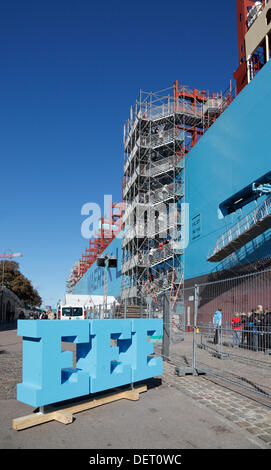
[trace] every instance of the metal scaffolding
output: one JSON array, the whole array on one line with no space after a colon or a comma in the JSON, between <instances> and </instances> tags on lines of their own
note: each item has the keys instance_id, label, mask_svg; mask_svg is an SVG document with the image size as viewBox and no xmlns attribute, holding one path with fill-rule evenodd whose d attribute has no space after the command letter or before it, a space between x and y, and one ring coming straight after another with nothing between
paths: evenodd
<instances>
[{"instance_id":1,"label":"metal scaffolding","mask_svg":"<svg viewBox=\"0 0 271 470\"><path fill-rule=\"evenodd\" d=\"M201 91L182 86L176 81L172 87L155 93L149 93L141 91L138 99L130 111L130 117L124 127L124 154L123 199L121 203L113 203L108 219L101 218L99 231L94 234L80 260L74 264L66 284L68 292L72 292L73 288L118 234L124 229L122 244L122 267L121 298L129 304L141 304L151 300L157 303L161 294L167 294L173 309L177 310L182 308L182 290L184 278L184 217L182 205L185 201L185 156L205 132L232 101L233 94L231 89L224 93L210 95L205 91Z\"/></svg>"},{"instance_id":2,"label":"metal scaffolding","mask_svg":"<svg viewBox=\"0 0 271 470\"><path fill-rule=\"evenodd\" d=\"M130 117L124 127L124 156L123 201L127 206L123 220L124 233L122 241L122 271L121 298L128 304L143 304L149 297L155 302L166 295L170 303L171 311L178 314L180 326L184 319L183 300L185 229L184 218L185 188L185 157L198 140L213 123L232 100L232 90L216 95L182 86L176 81L172 87L155 93L148 93L141 91L134 107L130 108Z\"/></svg>"}]
</instances>

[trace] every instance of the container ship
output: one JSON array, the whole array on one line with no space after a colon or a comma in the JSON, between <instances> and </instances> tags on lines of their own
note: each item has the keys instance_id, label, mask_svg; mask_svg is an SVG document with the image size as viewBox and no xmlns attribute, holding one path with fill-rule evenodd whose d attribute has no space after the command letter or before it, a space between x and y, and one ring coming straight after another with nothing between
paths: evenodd
<instances>
[{"instance_id":1,"label":"container ship","mask_svg":"<svg viewBox=\"0 0 271 470\"><path fill-rule=\"evenodd\" d=\"M199 282L212 281L264 269L271 265L271 174L268 150L270 143L269 111L271 102L271 1L236 0L239 65L227 90L223 93L211 92L181 85L177 80L169 88L156 92L140 92L124 127L124 153L122 202L113 204L109 220L101 219L101 227L79 262L74 265L67 283L68 291L77 294L102 294L107 289L108 294L128 304L138 305L150 298L156 301L167 295L175 312L185 315L185 289ZM109 270L109 278L105 280L104 271L98 261L101 254L117 258L117 268Z\"/></svg>"}]
</instances>

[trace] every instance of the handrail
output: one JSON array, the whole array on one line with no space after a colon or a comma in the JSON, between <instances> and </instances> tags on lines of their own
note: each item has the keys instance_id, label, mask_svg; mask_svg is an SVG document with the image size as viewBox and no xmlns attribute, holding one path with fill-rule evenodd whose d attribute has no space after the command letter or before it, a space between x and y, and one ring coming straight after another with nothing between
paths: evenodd
<instances>
[{"instance_id":1,"label":"handrail","mask_svg":"<svg viewBox=\"0 0 271 470\"><path fill-rule=\"evenodd\" d=\"M235 224L220 236L217 241L214 249L212 255L214 255L227 245L236 239L245 232L265 217L271 214L271 197L270 197L264 201L264 202L261 206L254 209L245 216L242 220Z\"/></svg>"}]
</instances>

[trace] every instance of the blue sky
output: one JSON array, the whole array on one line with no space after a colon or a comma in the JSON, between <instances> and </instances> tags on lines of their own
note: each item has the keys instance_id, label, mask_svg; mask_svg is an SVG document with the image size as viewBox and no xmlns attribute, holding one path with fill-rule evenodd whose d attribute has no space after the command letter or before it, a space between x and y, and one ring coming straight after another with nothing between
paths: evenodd
<instances>
[{"instance_id":1,"label":"blue sky","mask_svg":"<svg viewBox=\"0 0 271 470\"><path fill-rule=\"evenodd\" d=\"M0 200L0 252L10 250L23 253L20 263L21 270L39 290L45 304L54 305L65 293L65 282L73 262L78 260L88 243L81 235L81 206L88 201L103 205L104 194L112 194L114 201L121 200L121 184L123 161L123 124L129 116L129 108L136 100L139 90L156 91L171 86L175 80L195 88L219 91L227 88L238 61L235 0L227 0L226 7L224 2L195 0L191 2L172 0L166 2L149 0L133 2L113 1L93 2L89 0L54 0L40 1L2 0L0 4L0 147L1 169Z\"/></svg>"}]
</instances>

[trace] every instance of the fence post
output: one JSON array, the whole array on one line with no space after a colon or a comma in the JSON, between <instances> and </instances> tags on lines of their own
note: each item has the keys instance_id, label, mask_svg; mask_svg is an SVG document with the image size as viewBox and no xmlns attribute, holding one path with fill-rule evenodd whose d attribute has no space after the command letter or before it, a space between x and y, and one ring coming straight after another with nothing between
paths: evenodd
<instances>
[{"instance_id":1,"label":"fence post","mask_svg":"<svg viewBox=\"0 0 271 470\"><path fill-rule=\"evenodd\" d=\"M169 359L170 355L170 307L168 298L167 294L164 294L163 299L163 329L162 350L162 357L168 359Z\"/></svg>"},{"instance_id":2,"label":"fence post","mask_svg":"<svg viewBox=\"0 0 271 470\"><path fill-rule=\"evenodd\" d=\"M195 373L197 372L196 363L196 356L197 340L197 336L196 338L197 332L197 324L198 306L199 290L199 286L196 284L195 283L194 290L194 314L193 333L193 355L192 364L193 372Z\"/></svg>"}]
</instances>

